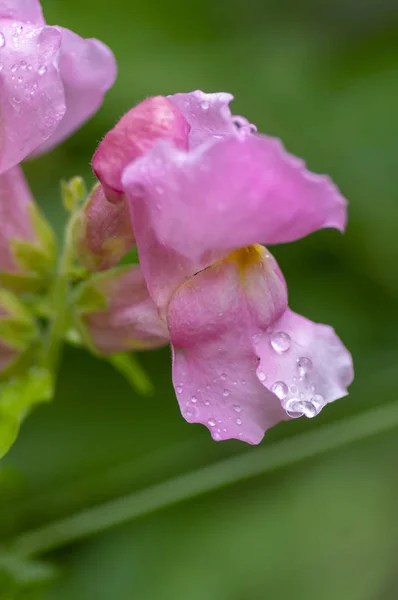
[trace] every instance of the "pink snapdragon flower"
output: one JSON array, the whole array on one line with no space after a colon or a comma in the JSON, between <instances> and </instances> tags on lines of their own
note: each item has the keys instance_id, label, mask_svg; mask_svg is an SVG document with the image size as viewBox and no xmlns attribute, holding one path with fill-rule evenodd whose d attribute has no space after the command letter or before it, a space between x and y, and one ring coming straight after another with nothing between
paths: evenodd
<instances>
[{"instance_id":1,"label":"pink snapdragon flower","mask_svg":"<svg viewBox=\"0 0 398 600\"><path fill-rule=\"evenodd\" d=\"M54 146L69 135L97 111L102 102L104 94L113 84L116 74L116 65L113 55L106 45L94 39L84 39L64 28L47 26L44 20L39 0L0 0L0 110L2 118L0 124L0 173L7 171L33 153L40 153Z\"/></svg>"},{"instance_id":2,"label":"pink snapdragon flower","mask_svg":"<svg viewBox=\"0 0 398 600\"><path fill-rule=\"evenodd\" d=\"M276 261L263 245L294 241L320 228L333 227L343 231L346 223L346 201L329 178L309 173L301 160L287 153L278 140L255 133L255 129L245 118L232 116L228 105L232 98L229 94L206 94L198 92L170 96L169 100L179 111L179 132L186 131L186 139L177 146L171 137L150 145L144 153L127 156L116 165L108 161L107 181L115 181L111 191L127 197L142 270L150 294L169 333L173 354L173 381L181 411L186 420L207 426L215 440L234 438L255 444L260 442L266 430L281 420L302 415L313 417L328 403L344 396L353 377L351 356L331 327L313 323L291 311L288 306L286 283ZM150 128L150 123L138 133L132 128L125 127L137 147L146 148L145 132ZM108 136L97 151L105 156ZM181 116L189 126L181 128Z\"/></svg>"}]
</instances>

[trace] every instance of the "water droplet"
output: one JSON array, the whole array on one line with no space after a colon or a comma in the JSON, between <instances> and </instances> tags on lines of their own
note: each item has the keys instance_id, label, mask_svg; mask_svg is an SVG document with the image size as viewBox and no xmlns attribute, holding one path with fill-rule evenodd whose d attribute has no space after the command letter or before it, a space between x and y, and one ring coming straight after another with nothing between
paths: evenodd
<instances>
[{"instance_id":1,"label":"water droplet","mask_svg":"<svg viewBox=\"0 0 398 600\"><path fill-rule=\"evenodd\" d=\"M17 81L20 83L24 82L23 81L23 76L22 78L21 76L17 78Z\"/></svg>"},{"instance_id":2,"label":"water droplet","mask_svg":"<svg viewBox=\"0 0 398 600\"><path fill-rule=\"evenodd\" d=\"M210 106L209 102L205 101L204 100L201 104L201 108L204 110L208 110Z\"/></svg>"},{"instance_id":3,"label":"water droplet","mask_svg":"<svg viewBox=\"0 0 398 600\"><path fill-rule=\"evenodd\" d=\"M290 391L294 394L296 394L298 391L298 389L296 385L292 385L291 387L290 385Z\"/></svg>"},{"instance_id":4,"label":"water droplet","mask_svg":"<svg viewBox=\"0 0 398 600\"><path fill-rule=\"evenodd\" d=\"M11 102L16 105L22 104L21 103L21 99L20 99L16 97L12 97L11 100Z\"/></svg>"},{"instance_id":5,"label":"water droplet","mask_svg":"<svg viewBox=\"0 0 398 600\"><path fill-rule=\"evenodd\" d=\"M319 394L315 394L311 399L311 402L318 410L324 406L325 402L324 398L323 396Z\"/></svg>"},{"instance_id":6,"label":"water droplet","mask_svg":"<svg viewBox=\"0 0 398 600\"><path fill-rule=\"evenodd\" d=\"M224 373L221 374L221 379L225 381L227 379L227 375Z\"/></svg>"},{"instance_id":7,"label":"water droplet","mask_svg":"<svg viewBox=\"0 0 398 600\"><path fill-rule=\"evenodd\" d=\"M240 405L233 405L233 409L236 413L240 413L241 411L242 410Z\"/></svg>"},{"instance_id":8,"label":"water droplet","mask_svg":"<svg viewBox=\"0 0 398 600\"><path fill-rule=\"evenodd\" d=\"M223 394L224 397L228 397L230 393L228 389L224 389Z\"/></svg>"},{"instance_id":9,"label":"water droplet","mask_svg":"<svg viewBox=\"0 0 398 600\"><path fill-rule=\"evenodd\" d=\"M18 66L19 65L15 64L13 65L12 65L11 69L10 69L13 73L17 71L18 67Z\"/></svg>"},{"instance_id":10,"label":"water droplet","mask_svg":"<svg viewBox=\"0 0 398 600\"><path fill-rule=\"evenodd\" d=\"M209 406L210 405L210 401L206 400L205 403L206 406Z\"/></svg>"},{"instance_id":11,"label":"water droplet","mask_svg":"<svg viewBox=\"0 0 398 600\"><path fill-rule=\"evenodd\" d=\"M210 427L215 427L216 425L216 420L212 418L208 420L208 423Z\"/></svg>"},{"instance_id":12,"label":"water droplet","mask_svg":"<svg viewBox=\"0 0 398 600\"><path fill-rule=\"evenodd\" d=\"M281 400L283 400L288 394L288 389L287 385L283 382L282 381L278 381L273 384L271 391Z\"/></svg>"},{"instance_id":13,"label":"water droplet","mask_svg":"<svg viewBox=\"0 0 398 600\"><path fill-rule=\"evenodd\" d=\"M23 59L20 63L20 67L24 70L26 70L27 66L27 62L24 60Z\"/></svg>"},{"instance_id":14,"label":"water droplet","mask_svg":"<svg viewBox=\"0 0 398 600\"><path fill-rule=\"evenodd\" d=\"M207 391L208 390L212 389L211 388L211 387L208 383L206 386Z\"/></svg>"},{"instance_id":15,"label":"water droplet","mask_svg":"<svg viewBox=\"0 0 398 600\"><path fill-rule=\"evenodd\" d=\"M184 389L180 386L177 386L176 388L176 392L179 394L181 394L183 390Z\"/></svg>"},{"instance_id":16,"label":"water droplet","mask_svg":"<svg viewBox=\"0 0 398 600\"><path fill-rule=\"evenodd\" d=\"M3 48L5 46L6 42L6 40L4 35L1 31L0 33L0 48Z\"/></svg>"},{"instance_id":17,"label":"water droplet","mask_svg":"<svg viewBox=\"0 0 398 600\"><path fill-rule=\"evenodd\" d=\"M270 341L272 347L277 353L281 354L289 350L291 343L291 338L287 333L283 332L278 332L273 334Z\"/></svg>"},{"instance_id":18,"label":"water droplet","mask_svg":"<svg viewBox=\"0 0 398 600\"><path fill-rule=\"evenodd\" d=\"M28 64L27 68L30 72L31 71L33 70L33 66L30 64Z\"/></svg>"},{"instance_id":19,"label":"water droplet","mask_svg":"<svg viewBox=\"0 0 398 600\"><path fill-rule=\"evenodd\" d=\"M240 424L241 426L243 422L242 421L242 420L239 418L236 419L236 424L240 426Z\"/></svg>"},{"instance_id":20,"label":"water droplet","mask_svg":"<svg viewBox=\"0 0 398 600\"><path fill-rule=\"evenodd\" d=\"M260 381L264 381L266 380L266 376L264 372L263 371L259 371L258 374L258 378Z\"/></svg>"},{"instance_id":21,"label":"water droplet","mask_svg":"<svg viewBox=\"0 0 398 600\"><path fill-rule=\"evenodd\" d=\"M307 418L312 418L316 416L318 412L317 409L313 403L309 401L304 401L299 402L300 406L300 409L304 414Z\"/></svg>"},{"instance_id":22,"label":"water droplet","mask_svg":"<svg viewBox=\"0 0 398 600\"><path fill-rule=\"evenodd\" d=\"M21 25L17 26L15 30L16 34L21 34L23 31L23 27L24 26Z\"/></svg>"},{"instance_id":23,"label":"water droplet","mask_svg":"<svg viewBox=\"0 0 398 600\"><path fill-rule=\"evenodd\" d=\"M185 408L182 414L186 420L191 421L194 419L197 413L196 409L192 407L188 407L186 408Z\"/></svg>"},{"instance_id":24,"label":"water droplet","mask_svg":"<svg viewBox=\"0 0 398 600\"><path fill-rule=\"evenodd\" d=\"M0 72L3 70L4 66L1 62L0 65Z\"/></svg>"},{"instance_id":25,"label":"water droplet","mask_svg":"<svg viewBox=\"0 0 398 600\"><path fill-rule=\"evenodd\" d=\"M246 385L246 380L242 379L244 380L241 381L242 385Z\"/></svg>"},{"instance_id":26,"label":"water droplet","mask_svg":"<svg viewBox=\"0 0 398 600\"><path fill-rule=\"evenodd\" d=\"M45 74L46 74L47 70L47 67L45 65L41 65L38 69L38 74L41 76Z\"/></svg>"},{"instance_id":27,"label":"water droplet","mask_svg":"<svg viewBox=\"0 0 398 600\"><path fill-rule=\"evenodd\" d=\"M307 357L302 357L297 360L297 366L300 376L303 377L312 369L312 361Z\"/></svg>"},{"instance_id":28,"label":"water droplet","mask_svg":"<svg viewBox=\"0 0 398 600\"><path fill-rule=\"evenodd\" d=\"M197 397L193 395L191 398L191 402L194 403L198 402L197 401Z\"/></svg>"},{"instance_id":29,"label":"water droplet","mask_svg":"<svg viewBox=\"0 0 398 600\"><path fill-rule=\"evenodd\" d=\"M233 386L234 384L236 386L238 383L237 379L236 381L235 379L233 382Z\"/></svg>"}]
</instances>

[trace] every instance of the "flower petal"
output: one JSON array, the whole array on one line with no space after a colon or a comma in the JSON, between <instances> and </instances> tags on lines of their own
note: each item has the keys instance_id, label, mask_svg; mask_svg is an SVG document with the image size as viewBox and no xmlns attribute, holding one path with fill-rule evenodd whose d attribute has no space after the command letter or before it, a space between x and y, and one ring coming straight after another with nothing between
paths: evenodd
<instances>
[{"instance_id":1,"label":"flower petal","mask_svg":"<svg viewBox=\"0 0 398 600\"><path fill-rule=\"evenodd\" d=\"M91 339L93 346L102 354L109 354L135 350L156 348L168 344L168 333L164 322L160 319L155 305L149 296L141 268L137 266L120 268L95 277L81 287L76 302L76 307L79 314L79 318Z\"/></svg>"},{"instance_id":2,"label":"flower petal","mask_svg":"<svg viewBox=\"0 0 398 600\"><path fill-rule=\"evenodd\" d=\"M8 20L0 20L0 30L4 43L1 50L0 85L0 110L1 114L0 131L0 173L6 171L20 162L51 136L64 116L66 108L64 90L57 64L61 43L61 36L57 29L50 27L41 28L21 23L14 23Z\"/></svg>"},{"instance_id":3,"label":"flower petal","mask_svg":"<svg viewBox=\"0 0 398 600\"><path fill-rule=\"evenodd\" d=\"M279 397L282 405L291 416L316 416L326 404L342 397L348 393L347 388L353 380L353 371L351 355L331 327L312 322L288 309L262 336L257 336L254 341L254 349L260 359L257 371L258 379Z\"/></svg>"},{"instance_id":4,"label":"flower petal","mask_svg":"<svg viewBox=\"0 0 398 600\"><path fill-rule=\"evenodd\" d=\"M56 27L62 36L62 44L59 68L65 90L66 102L66 114L54 134L38 150L39 154L56 145L78 128L88 119L95 114L103 102L104 94L114 84L117 69L114 55L106 45L95 39L84 39L71 31L60 27Z\"/></svg>"},{"instance_id":5,"label":"flower petal","mask_svg":"<svg viewBox=\"0 0 398 600\"><path fill-rule=\"evenodd\" d=\"M34 201L21 168L15 167L0 176L0 271L11 272L18 271L19 267L15 260L11 248L10 243L13 239L17 239L29 242L35 242L35 236L28 210L28 206Z\"/></svg>"},{"instance_id":6,"label":"flower petal","mask_svg":"<svg viewBox=\"0 0 398 600\"><path fill-rule=\"evenodd\" d=\"M93 190L88 199L81 210L75 226L74 233L76 252L79 259L88 270L93 271L106 270L116 265L120 260L136 243L131 225L129 211L126 201L122 199L118 204L113 204L107 201L102 187L99 183Z\"/></svg>"},{"instance_id":7,"label":"flower petal","mask_svg":"<svg viewBox=\"0 0 398 600\"><path fill-rule=\"evenodd\" d=\"M148 208L148 216L159 243L196 262L203 262L202 256L211 250L226 252L255 243L271 244L292 241L323 227L334 227L344 230L346 215L346 202L329 178L310 173L304 167L302 161L288 154L277 139L251 135L243 138L230 138L204 145L189 153L181 151L165 143L160 143L150 152L129 166L124 173L124 183L130 198L139 190Z\"/></svg>"},{"instance_id":8,"label":"flower petal","mask_svg":"<svg viewBox=\"0 0 398 600\"><path fill-rule=\"evenodd\" d=\"M5 18L31 23L38 25L44 25L44 20L41 5L39 0L0 0L0 19Z\"/></svg>"},{"instance_id":9,"label":"flower petal","mask_svg":"<svg viewBox=\"0 0 398 600\"><path fill-rule=\"evenodd\" d=\"M94 155L92 165L94 171L101 182L110 201L118 201L123 195L123 187L121 181L123 170L130 163L149 150L158 139L168 139L180 148L187 148L189 127L179 110L165 97L159 96L146 99L124 115L113 129L107 134Z\"/></svg>"},{"instance_id":10,"label":"flower petal","mask_svg":"<svg viewBox=\"0 0 398 600\"><path fill-rule=\"evenodd\" d=\"M258 320L267 328L286 308L286 288L279 275L268 261L266 250L252 249L247 256L233 255L226 260L198 274L178 289L169 304L168 323L173 350L173 381L182 414L187 421L203 424L208 427L213 438L218 441L233 438L256 444L260 442L266 430L287 417L276 397L262 386L255 373L258 361L252 345L252 336L257 329L253 325L253 303L259 308Z\"/></svg>"},{"instance_id":11,"label":"flower petal","mask_svg":"<svg viewBox=\"0 0 398 600\"><path fill-rule=\"evenodd\" d=\"M230 111L229 104L233 99L232 95L224 92L207 94L197 89L196 91L188 93L179 93L168 96L171 101L179 110L190 125L189 142L189 148L191 150L203 143L215 139L219 139L227 135L238 136L238 131Z\"/></svg>"}]
</instances>

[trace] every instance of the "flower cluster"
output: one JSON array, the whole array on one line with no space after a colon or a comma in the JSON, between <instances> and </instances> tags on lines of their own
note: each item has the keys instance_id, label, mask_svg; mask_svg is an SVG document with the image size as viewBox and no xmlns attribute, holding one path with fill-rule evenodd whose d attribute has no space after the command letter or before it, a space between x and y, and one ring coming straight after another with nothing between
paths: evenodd
<instances>
[{"instance_id":1,"label":"flower cluster","mask_svg":"<svg viewBox=\"0 0 398 600\"><path fill-rule=\"evenodd\" d=\"M95 113L116 76L115 60L109 49L96 39L85 40L60 26L46 26L38 0L0 0L0 286L0 379L37 362L54 371L61 341L72 338L103 357L172 344L173 382L182 414L187 421L206 425L215 441L235 438L257 445L267 429L283 420L301 416L314 417L327 404L345 395L353 377L351 356L331 327L311 322L289 309L286 282L267 245L291 242L322 228L334 227L343 232L346 222L346 201L328 177L310 173L301 160L289 154L278 140L257 133L256 127L244 118L230 114L230 93L207 94L200 91L148 98L132 109L107 133L93 156L92 166L98 182L83 203L79 181L65 189L65 204L72 214L56 271L57 248L53 232L39 212L25 180L20 163L55 146ZM136 245L140 265L118 264ZM36 320L48 321L48 334L44 342ZM36 374L36 387L46 379Z\"/></svg>"}]
</instances>

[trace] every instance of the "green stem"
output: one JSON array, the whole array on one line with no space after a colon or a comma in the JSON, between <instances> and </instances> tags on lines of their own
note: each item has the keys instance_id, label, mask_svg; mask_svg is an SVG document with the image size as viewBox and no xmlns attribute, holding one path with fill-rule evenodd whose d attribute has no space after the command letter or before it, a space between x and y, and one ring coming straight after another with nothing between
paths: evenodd
<instances>
[{"instance_id":1,"label":"green stem","mask_svg":"<svg viewBox=\"0 0 398 600\"><path fill-rule=\"evenodd\" d=\"M41 554L79 540L163 508L220 488L311 457L376 434L382 433L398 426L398 402L396 402L332 424L327 425L306 433L262 447L244 454L169 480L131 494L23 534L15 538L11 544L10 549L21 556L29 556Z\"/></svg>"},{"instance_id":2,"label":"green stem","mask_svg":"<svg viewBox=\"0 0 398 600\"><path fill-rule=\"evenodd\" d=\"M61 355L62 348L67 327L67 304L70 280L70 272L73 265L74 255L74 250L72 240L72 232L74 224L74 215L72 214L67 225L65 235L63 248L59 259L58 266L51 299L52 318L50 324L47 337L44 344L42 359L42 365L53 373L57 371Z\"/></svg>"}]
</instances>

